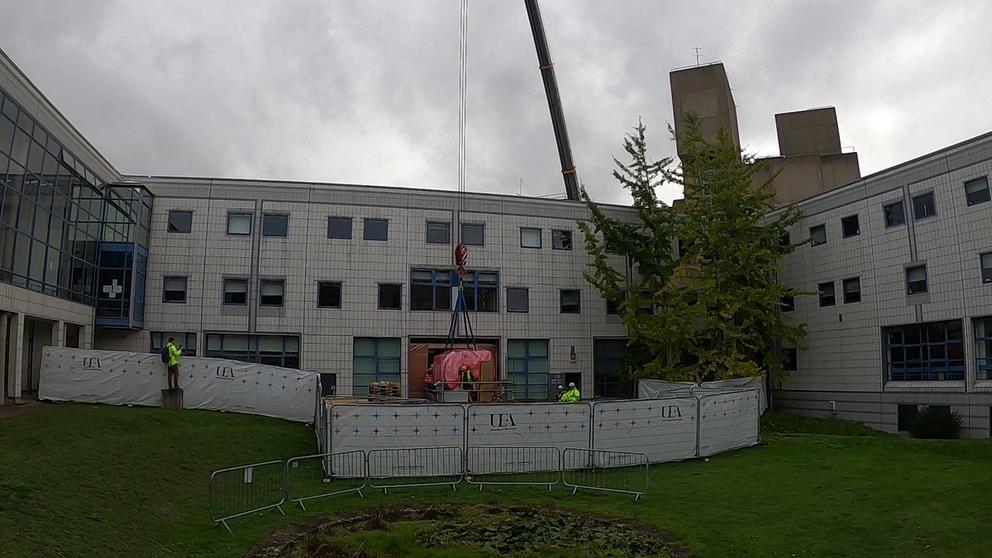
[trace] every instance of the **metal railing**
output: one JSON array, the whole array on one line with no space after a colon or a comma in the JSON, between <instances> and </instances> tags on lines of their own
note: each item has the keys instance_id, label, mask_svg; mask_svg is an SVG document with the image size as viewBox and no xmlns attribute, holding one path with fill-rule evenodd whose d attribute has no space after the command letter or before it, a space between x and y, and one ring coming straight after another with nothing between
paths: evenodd
<instances>
[{"instance_id":1,"label":"metal railing","mask_svg":"<svg viewBox=\"0 0 992 558\"><path fill-rule=\"evenodd\" d=\"M648 489L648 457L645 453L581 448L566 448L562 453L561 467L563 484L575 494L578 489L633 494L636 502Z\"/></svg>"},{"instance_id":2,"label":"metal railing","mask_svg":"<svg viewBox=\"0 0 992 558\"><path fill-rule=\"evenodd\" d=\"M369 450L367 454L367 465L368 485L373 488L383 490L385 494L392 488L405 488L450 485L454 491L464 477L463 456L462 447L422 447L418 448L378 449Z\"/></svg>"},{"instance_id":3,"label":"metal railing","mask_svg":"<svg viewBox=\"0 0 992 558\"><path fill-rule=\"evenodd\" d=\"M209 488L209 510L211 520L216 524L222 525L227 531L231 531L226 522L231 519L275 508L280 514L285 515L281 507L285 501L286 487L285 462L281 460L276 460L216 470L211 474Z\"/></svg>"},{"instance_id":4,"label":"metal railing","mask_svg":"<svg viewBox=\"0 0 992 558\"><path fill-rule=\"evenodd\" d=\"M286 499L299 505L301 509L306 509L303 501L354 492L364 498L362 491L367 485L366 454L361 449L348 452L317 454L292 458L286 461L285 477Z\"/></svg>"},{"instance_id":5,"label":"metal railing","mask_svg":"<svg viewBox=\"0 0 992 558\"><path fill-rule=\"evenodd\" d=\"M553 486L559 483L561 478L561 452L557 447L489 446L468 447L466 478L467 483L478 485L481 492L485 484L496 485L546 486L550 492Z\"/></svg>"},{"instance_id":6,"label":"metal railing","mask_svg":"<svg viewBox=\"0 0 992 558\"><path fill-rule=\"evenodd\" d=\"M453 390L447 389L447 381L438 381L426 384L426 393L428 401L441 402L447 399L445 395L463 394L464 403L490 403L509 402L515 400L514 389L516 382L508 380L477 380L472 382L470 389L465 389L464 384L460 382L457 388Z\"/></svg>"}]
</instances>

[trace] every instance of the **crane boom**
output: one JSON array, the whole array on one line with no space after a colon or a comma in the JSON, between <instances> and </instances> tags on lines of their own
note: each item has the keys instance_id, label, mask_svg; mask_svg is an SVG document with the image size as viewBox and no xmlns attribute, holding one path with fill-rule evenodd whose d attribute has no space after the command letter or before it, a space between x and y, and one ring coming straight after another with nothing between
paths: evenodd
<instances>
[{"instance_id":1,"label":"crane boom","mask_svg":"<svg viewBox=\"0 0 992 558\"><path fill-rule=\"evenodd\" d=\"M566 125L550 53L537 0L524 0L534 39L540 68L548 101L551 118L558 148L567 199L572 200L579 200L579 187L568 137Z\"/></svg>"}]
</instances>

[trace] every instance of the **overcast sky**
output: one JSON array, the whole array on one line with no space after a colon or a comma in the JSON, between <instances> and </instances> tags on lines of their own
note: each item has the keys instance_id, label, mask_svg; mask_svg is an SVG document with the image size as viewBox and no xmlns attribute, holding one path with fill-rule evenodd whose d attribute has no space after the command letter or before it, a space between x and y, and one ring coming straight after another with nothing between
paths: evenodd
<instances>
[{"instance_id":1,"label":"overcast sky","mask_svg":"<svg viewBox=\"0 0 992 558\"><path fill-rule=\"evenodd\" d=\"M300 180L439 188L456 188L459 1L303 0L82 1L0 0L0 46L93 144L123 173ZM675 153L666 128L672 117L668 71L696 63L693 47L701 47L701 62L723 61L733 86L743 145L756 154L777 155L773 114L825 105L837 106L842 144L858 151L863 175L992 130L991 1L781 2L544 0L541 4L579 176L597 200L625 203L628 199L610 176L611 157L620 153L623 134L641 117L648 128L650 149L657 158ZM556 147L524 5L516 0L473 0L470 7L467 178L468 190L539 195L563 192ZM662 194L667 200L682 196L673 187Z\"/></svg>"}]
</instances>

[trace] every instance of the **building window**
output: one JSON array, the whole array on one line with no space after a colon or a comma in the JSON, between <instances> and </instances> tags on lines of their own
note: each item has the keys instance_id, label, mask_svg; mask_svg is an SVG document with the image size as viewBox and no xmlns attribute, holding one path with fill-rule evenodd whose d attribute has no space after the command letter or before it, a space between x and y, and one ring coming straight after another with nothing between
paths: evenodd
<instances>
[{"instance_id":1,"label":"building window","mask_svg":"<svg viewBox=\"0 0 992 558\"><path fill-rule=\"evenodd\" d=\"M797 348L783 348L783 364L784 370L789 371L796 371L798 367L797 364Z\"/></svg>"},{"instance_id":2,"label":"building window","mask_svg":"<svg viewBox=\"0 0 992 558\"><path fill-rule=\"evenodd\" d=\"M259 306L266 306L280 307L284 305L284 296L285 284L284 280L273 280L259 279Z\"/></svg>"},{"instance_id":3,"label":"building window","mask_svg":"<svg viewBox=\"0 0 992 558\"><path fill-rule=\"evenodd\" d=\"M885 224L886 228L904 224L905 224L905 214L903 201L902 200L884 206L883 209Z\"/></svg>"},{"instance_id":4,"label":"building window","mask_svg":"<svg viewBox=\"0 0 992 558\"><path fill-rule=\"evenodd\" d=\"M342 308L342 282L318 282L317 304L318 308Z\"/></svg>"},{"instance_id":5,"label":"building window","mask_svg":"<svg viewBox=\"0 0 992 558\"><path fill-rule=\"evenodd\" d=\"M411 273L411 281L410 310L451 310L451 300L452 272L445 270L436 270L414 269Z\"/></svg>"},{"instance_id":6,"label":"building window","mask_svg":"<svg viewBox=\"0 0 992 558\"><path fill-rule=\"evenodd\" d=\"M507 364L508 378L512 383L514 399L535 400L547 400L549 387L549 373L548 340L516 340L510 339L507 343Z\"/></svg>"},{"instance_id":7,"label":"building window","mask_svg":"<svg viewBox=\"0 0 992 558\"><path fill-rule=\"evenodd\" d=\"M858 277L845 279L843 281L843 290L844 302L845 304L861 302L861 293L860 278Z\"/></svg>"},{"instance_id":8,"label":"building window","mask_svg":"<svg viewBox=\"0 0 992 558\"><path fill-rule=\"evenodd\" d=\"M906 273L907 291L909 295L924 293L928 292L926 265L919 265L906 268L905 273Z\"/></svg>"},{"instance_id":9,"label":"building window","mask_svg":"<svg viewBox=\"0 0 992 558\"><path fill-rule=\"evenodd\" d=\"M388 241L388 219L367 218L364 219L363 240L380 241Z\"/></svg>"},{"instance_id":10,"label":"building window","mask_svg":"<svg viewBox=\"0 0 992 558\"><path fill-rule=\"evenodd\" d=\"M401 363L400 352L401 339L397 338L365 338L355 337L353 343L353 395L367 394L369 387L373 382L382 381L400 382Z\"/></svg>"},{"instance_id":11,"label":"building window","mask_svg":"<svg viewBox=\"0 0 992 558\"><path fill-rule=\"evenodd\" d=\"M263 214L262 225L262 235L272 237L286 237L288 234L288 224L289 216L285 214Z\"/></svg>"},{"instance_id":12,"label":"building window","mask_svg":"<svg viewBox=\"0 0 992 558\"><path fill-rule=\"evenodd\" d=\"M206 356L211 357L297 369L300 367L299 344L299 336L226 334L208 334L206 336ZM280 389L279 380L273 380L271 388ZM292 387L286 384L287 391Z\"/></svg>"},{"instance_id":13,"label":"building window","mask_svg":"<svg viewBox=\"0 0 992 558\"><path fill-rule=\"evenodd\" d=\"M163 303L185 303L187 290L187 278L180 276L167 276L163 278Z\"/></svg>"},{"instance_id":14,"label":"building window","mask_svg":"<svg viewBox=\"0 0 992 558\"><path fill-rule=\"evenodd\" d=\"M560 313L565 314L579 314L581 310L581 303L580 290L574 289L562 289L560 292Z\"/></svg>"},{"instance_id":15,"label":"building window","mask_svg":"<svg viewBox=\"0 0 992 558\"><path fill-rule=\"evenodd\" d=\"M523 248L531 248L538 249L542 248L542 230L534 228L520 228L520 246Z\"/></svg>"},{"instance_id":16,"label":"building window","mask_svg":"<svg viewBox=\"0 0 992 558\"><path fill-rule=\"evenodd\" d=\"M779 247L787 247L791 246L791 239L789 231L785 230L787 231L783 231L779 239Z\"/></svg>"},{"instance_id":17,"label":"building window","mask_svg":"<svg viewBox=\"0 0 992 558\"><path fill-rule=\"evenodd\" d=\"M795 307L795 303L794 296L790 295L782 296L780 303L782 312L790 312L794 311Z\"/></svg>"},{"instance_id":18,"label":"building window","mask_svg":"<svg viewBox=\"0 0 992 558\"><path fill-rule=\"evenodd\" d=\"M988 380L992 379L992 317L985 317L983 318L976 318L973 322L975 334L975 340L977 371L977 380Z\"/></svg>"},{"instance_id":19,"label":"building window","mask_svg":"<svg viewBox=\"0 0 992 558\"><path fill-rule=\"evenodd\" d=\"M986 284L988 283L992 283L992 252L980 255L980 262L982 282Z\"/></svg>"},{"instance_id":20,"label":"building window","mask_svg":"<svg viewBox=\"0 0 992 558\"><path fill-rule=\"evenodd\" d=\"M250 213L229 213L227 220L227 234L232 235L237 235L246 236L251 234L253 215Z\"/></svg>"},{"instance_id":21,"label":"building window","mask_svg":"<svg viewBox=\"0 0 992 558\"><path fill-rule=\"evenodd\" d=\"M529 312L529 290L526 288L506 288L507 302L507 312L520 313L525 313Z\"/></svg>"},{"instance_id":22,"label":"building window","mask_svg":"<svg viewBox=\"0 0 992 558\"><path fill-rule=\"evenodd\" d=\"M386 310L400 310L402 307L402 284L378 284L378 308Z\"/></svg>"},{"instance_id":23,"label":"building window","mask_svg":"<svg viewBox=\"0 0 992 558\"><path fill-rule=\"evenodd\" d=\"M822 307L834 306L836 302L835 299L835 290L833 282L827 282L818 284L819 302L819 306Z\"/></svg>"},{"instance_id":24,"label":"building window","mask_svg":"<svg viewBox=\"0 0 992 558\"><path fill-rule=\"evenodd\" d=\"M552 250L564 250L568 251L572 250L572 231L568 230L552 230Z\"/></svg>"},{"instance_id":25,"label":"building window","mask_svg":"<svg viewBox=\"0 0 992 558\"><path fill-rule=\"evenodd\" d=\"M619 315L619 304L612 300L606 299L606 311L607 315Z\"/></svg>"},{"instance_id":26,"label":"building window","mask_svg":"<svg viewBox=\"0 0 992 558\"><path fill-rule=\"evenodd\" d=\"M826 244L827 240L825 225L818 225L810 228L811 245L816 246Z\"/></svg>"},{"instance_id":27,"label":"building window","mask_svg":"<svg viewBox=\"0 0 992 558\"><path fill-rule=\"evenodd\" d=\"M930 381L963 380L965 369L961 321L950 321L892 327L883 329L883 336L885 340L888 381Z\"/></svg>"},{"instance_id":28,"label":"building window","mask_svg":"<svg viewBox=\"0 0 992 558\"><path fill-rule=\"evenodd\" d=\"M196 356L196 333L179 333L157 332L150 332L151 343L150 352L154 354L161 354L163 348L170 337L174 338L177 344L181 345L183 356Z\"/></svg>"},{"instance_id":29,"label":"building window","mask_svg":"<svg viewBox=\"0 0 992 558\"><path fill-rule=\"evenodd\" d=\"M248 283L248 279L232 278L226 278L223 283L223 303L229 305L247 305Z\"/></svg>"},{"instance_id":30,"label":"building window","mask_svg":"<svg viewBox=\"0 0 992 558\"><path fill-rule=\"evenodd\" d=\"M991 198L987 175L979 178L967 181L964 184L966 195L967 205L970 206L982 203L989 202Z\"/></svg>"},{"instance_id":31,"label":"building window","mask_svg":"<svg viewBox=\"0 0 992 558\"><path fill-rule=\"evenodd\" d=\"M426 221L426 242L430 244L450 244L450 223L448 222Z\"/></svg>"},{"instance_id":32,"label":"building window","mask_svg":"<svg viewBox=\"0 0 992 558\"><path fill-rule=\"evenodd\" d=\"M914 404L900 404L897 408L897 431L908 431L912 422L915 418L919 411L918 405Z\"/></svg>"},{"instance_id":33,"label":"building window","mask_svg":"<svg viewBox=\"0 0 992 558\"><path fill-rule=\"evenodd\" d=\"M351 217L328 217L327 232L327 238L332 239L339 239L350 240L352 236L353 221Z\"/></svg>"},{"instance_id":34,"label":"building window","mask_svg":"<svg viewBox=\"0 0 992 558\"><path fill-rule=\"evenodd\" d=\"M912 199L913 211L915 219L919 220L934 216L936 215L935 197L933 192L929 192L913 197Z\"/></svg>"},{"instance_id":35,"label":"building window","mask_svg":"<svg viewBox=\"0 0 992 558\"><path fill-rule=\"evenodd\" d=\"M192 217L193 213L192 211L172 210L168 214L168 232L173 233L191 233Z\"/></svg>"},{"instance_id":36,"label":"building window","mask_svg":"<svg viewBox=\"0 0 992 558\"><path fill-rule=\"evenodd\" d=\"M860 230L859 219L858 215L853 215L842 218L841 222L842 228L842 234L844 238L860 235Z\"/></svg>"},{"instance_id":37,"label":"building window","mask_svg":"<svg viewBox=\"0 0 992 558\"><path fill-rule=\"evenodd\" d=\"M652 293L648 291L639 292L637 313L643 315L654 315L654 303Z\"/></svg>"},{"instance_id":38,"label":"building window","mask_svg":"<svg viewBox=\"0 0 992 558\"><path fill-rule=\"evenodd\" d=\"M485 224L481 224L461 223L461 242L467 245L484 246L485 244Z\"/></svg>"},{"instance_id":39,"label":"building window","mask_svg":"<svg viewBox=\"0 0 992 558\"><path fill-rule=\"evenodd\" d=\"M487 312L498 312L498 300L499 276L497 272L470 272L466 273L463 279L466 309L470 311Z\"/></svg>"}]
</instances>

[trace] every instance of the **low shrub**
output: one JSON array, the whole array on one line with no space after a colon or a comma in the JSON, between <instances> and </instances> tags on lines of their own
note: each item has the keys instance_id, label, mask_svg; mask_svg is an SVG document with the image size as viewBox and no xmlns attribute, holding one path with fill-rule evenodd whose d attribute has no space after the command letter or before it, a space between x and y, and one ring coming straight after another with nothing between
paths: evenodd
<instances>
[{"instance_id":1,"label":"low shrub","mask_svg":"<svg viewBox=\"0 0 992 558\"><path fill-rule=\"evenodd\" d=\"M963 421L960 415L945 406L931 406L927 405L920 408L908 421L908 430L914 438L935 439L953 439L958 437Z\"/></svg>"}]
</instances>

